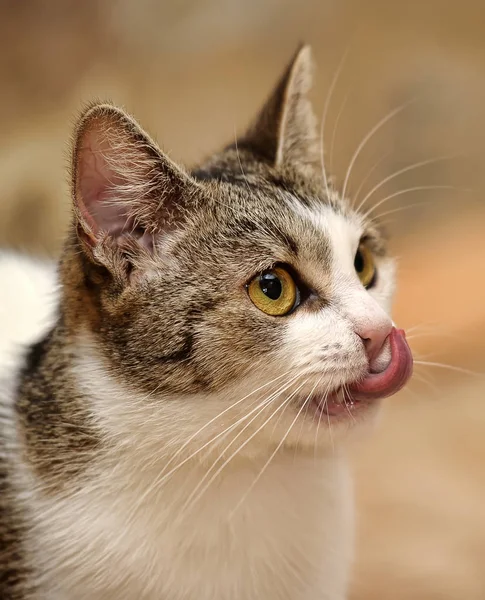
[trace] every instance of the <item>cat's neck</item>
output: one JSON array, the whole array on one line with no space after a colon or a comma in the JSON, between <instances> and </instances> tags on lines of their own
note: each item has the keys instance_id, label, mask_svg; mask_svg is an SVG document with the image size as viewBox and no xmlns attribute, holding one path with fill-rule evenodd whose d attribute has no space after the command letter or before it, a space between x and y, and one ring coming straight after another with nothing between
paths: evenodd
<instances>
[{"instance_id":1,"label":"cat's neck","mask_svg":"<svg viewBox=\"0 0 485 600\"><path fill-rule=\"evenodd\" d=\"M352 493L344 459L331 451L317 457L285 451L251 460L238 457L229 461L227 452L219 461L182 460L167 448L162 429L159 435L156 422L148 420L145 429L125 423L134 396L111 378L82 344L74 342L61 323L31 351L18 386L17 409L23 428L27 459L36 474L36 488L43 492L36 499L36 510L42 518L42 553L52 557L52 581L65 580L68 588L97 572L100 561L112 556L112 566L107 576L116 584L129 572L143 572L150 564L151 584L156 590L164 590L165 580L175 575L187 597L214 597L196 593L201 579L189 577L193 573L204 572L204 581L216 581L223 563L229 574L227 591L222 581L222 597L231 597L231 582L248 573L241 597L252 597L251 576L262 591L257 597L271 597L266 588L268 560L284 580L278 593L271 588L272 597L286 598L286 588L297 590L300 581L316 581L320 589L330 590L328 597L343 598L352 546ZM83 569L57 573L65 552L84 556ZM137 579L128 590L129 597L139 597L140 589ZM59 522L69 522L71 526L53 539L52 529L59 531ZM113 532L123 532L113 555ZM153 415L160 411L160 405L153 404ZM125 404L126 413L117 409ZM288 570L290 563L297 571Z\"/></svg>"},{"instance_id":2,"label":"cat's neck","mask_svg":"<svg viewBox=\"0 0 485 600\"><path fill-rule=\"evenodd\" d=\"M89 465L100 461L100 457L109 462L103 468L116 468L119 481L130 479L140 491L151 486L147 483L157 480L160 490L169 484L175 496L196 498L214 483L219 487L223 481L230 482L228 489L240 496L248 491L264 472L264 478L285 481L294 472L290 479L325 480L325 471L330 472L341 459L333 448L316 456L301 453L288 449L273 454L273 448L257 457L245 458L237 455L238 444L219 444L215 453L195 452L191 446L182 452L164 437L170 414L162 418L159 402L149 402L145 394L135 392L110 376L93 348L81 338L69 335L61 318L52 331L30 349L18 385L16 406L24 436L28 458L42 480L55 487L62 486ZM228 507L236 501L228 490ZM157 493L157 485L153 485L150 492Z\"/></svg>"}]
</instances>

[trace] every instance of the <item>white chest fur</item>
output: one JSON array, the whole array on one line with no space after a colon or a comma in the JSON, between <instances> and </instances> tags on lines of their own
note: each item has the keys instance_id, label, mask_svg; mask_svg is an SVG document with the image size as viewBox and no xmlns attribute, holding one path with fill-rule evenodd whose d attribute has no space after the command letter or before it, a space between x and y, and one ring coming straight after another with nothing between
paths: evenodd
<instances>
[{"instance_id":1,"label":"white chest fur","mask_svg":"<svg viewBox=\"0 0 485 600\"><path fill-rule=\"evenodd\" d=\"M177 522L185 501L204 473L201 467L193 467L180 473L161 489L146 496L143 502L139 502L142 484L150 486L146 475L124 479L119 465L95 483L88 484L75 494L61 501L42 501L38 513L43 543L40 555L49 573L46 592L49 598L77 600L85 599L208 600L344 600L352 546L352 516L351 493L345 465L341 458L334 456L326 458L298 457L288 454L277 457L234 514L230 514L251 485L259 467L239 463L210 487L198 503L183 513L181 521ZM48 530L60 532L53 540Z\"/></svg>"}]
</instances>

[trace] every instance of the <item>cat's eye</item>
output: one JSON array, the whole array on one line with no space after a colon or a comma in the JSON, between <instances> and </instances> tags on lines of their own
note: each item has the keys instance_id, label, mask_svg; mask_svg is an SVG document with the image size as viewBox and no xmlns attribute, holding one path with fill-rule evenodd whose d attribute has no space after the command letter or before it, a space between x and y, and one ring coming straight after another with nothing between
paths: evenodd
<instances>
[{"instance_id":1,"label":"cat's eye","mask_svg":"<svg viewBox=\"0 0 485 600\"><path fill-rule=\"evenodd\" d=\"M283 316L288 314L298 306L300 295L296 284L293 278L287 270L281 267L274 267L273 269L265 271L253 278L247 287L249 296L254 305L263 312L272 316Z\"/></svg>"},{"instance_id":2,"label":"cat's eye","mask_svg":"<svg viewBox=\"0 0 485 600\"><path fill-rule=\"evenodd\" d=\"M354 259L354 266L358 276L363 286L367 289L371 288L374 284L376 280L376 269L373 257L371 251L364 243L360 243Z\"/></svg>"}]
</instances>

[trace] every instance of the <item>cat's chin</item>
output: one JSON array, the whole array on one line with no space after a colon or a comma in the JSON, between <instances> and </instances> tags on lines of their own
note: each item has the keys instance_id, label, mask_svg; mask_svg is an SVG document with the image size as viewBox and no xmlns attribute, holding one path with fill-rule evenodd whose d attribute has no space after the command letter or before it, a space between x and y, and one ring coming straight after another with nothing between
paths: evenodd
<instances>
[{"instance_id":1,"label":"cat's chin","mask_svg":"<svg viewBox=\"0 0 485 600\"><path fill-rule=\"evenodd\" d=\"M413 359L411 351L407 343L404 331L393 328L389 337L391 352L391 360L384 370L378 373L368 372L365 377L344 387L341 387L329 394L316 393L312 398L312 404L318 417L324 415L328 418L342 418L347 416L352 417L354 413L374 407L383 398L393 395L403 388L410 378L413 370Z\"/></svg>"}]
</instances>

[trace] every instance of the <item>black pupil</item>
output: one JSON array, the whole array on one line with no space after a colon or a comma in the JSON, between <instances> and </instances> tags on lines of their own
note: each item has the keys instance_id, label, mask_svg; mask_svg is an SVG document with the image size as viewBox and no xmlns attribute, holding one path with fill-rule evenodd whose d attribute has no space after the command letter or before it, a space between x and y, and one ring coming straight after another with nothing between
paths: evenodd
<instances>
[{"instance_id":1,"label":"black pupil","mask_svg":"<svg viewBox=\"0 0 485 600\"><path fill-rule=\"evenodd\" d=\"M280 279L273 273L266 273L261 275L259 284L261 290L266 296L272 300L278 300L282 293L282 285Z\"/></svg>"},{"instance_id":2,"label":"black pupil","mask_svg":"<svg viewBox=\"0 0 485 600\"><path fill-rule=\"evenodd\" d=\"M360 250L358 250L355 256L354 263L355 270L359 273L361 273L364 269L364 260L362 254Z\"/></svg>"}]
</instances>

